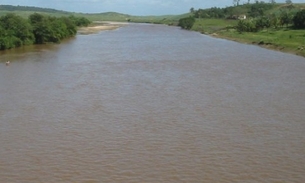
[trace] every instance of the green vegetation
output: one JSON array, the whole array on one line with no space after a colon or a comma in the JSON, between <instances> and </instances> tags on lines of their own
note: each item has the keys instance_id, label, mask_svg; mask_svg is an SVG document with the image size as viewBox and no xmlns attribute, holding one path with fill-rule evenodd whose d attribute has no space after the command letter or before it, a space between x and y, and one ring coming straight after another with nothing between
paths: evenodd
<instances>
[{"instance_id":1,"label":"green vegetation","mask_svg":"<svg viewBox=\"0 0 305 183\"><path fill-rule=\"evenodd\" d=\"M76 26L88 25L89 21L110 21L151 23L173 25L178 25L185 29L189 29L216 36L246 43L257 44L268 48L277 49L286 52L290 52L305 56L305 33L304 28L305 10L305 4L294 4L290 1L281 4L277 3L273 0L268 3L261 1L256 1L252 3L248 0L246 4L240 5L240 0L233 0L235 6L220 8L215 7L207 9L197 9L191 8L189 13L178 15L150 16L134 16L112 12L89 14L62 11L44 8L4 5L0 5L0 17L2 14L0 25L0 49L6 49L24 45L36 43L57 42L66 37L73 36L76 32ZM35 17L37 12L43 17L40 23L31 20L39 19L39 16ZM12 26L15 21L20 22L17 27ZM15 20L13 21L7 21L11 19Z\"/></svg>"},{"instance_id":2,"label":"green vegetation","mask_svg":"<svg viewBox=\"0 0 305 183\"><path fill-rule=\"evenodd\" d=\"M70 37L75 35L79 26L86 26L93 21L100 21L139 22L163 24L173 25L177 25L180 18L188 16L190 14L180 15L148 16L134 16L112 12L93 14L89 14L69 12L46 8L22 6L0 5L0 50L15 48L23 45L38 44L53 42L57 43L58 42L65 38Z\"/></svg>"},{"instance_id":3,"label":"green vegetation","mask_svg":"<svg viewBox=\"0 0 305 183\"><path fill-rule=\"evenodd\" d=\"M69 12L52 9L44 8L33 7L19 6L4 5L0 5L0 17L1 15L5 15L8 13L13 13L22 17L28 17L32 14L34 13L38 13L44 15L55 17L61 17L65 16L67 17L72 16L79 17L83 17L91 21L109 21L128 22L151 23L159 24L176 25L178 24L178 20L181 18L187 17L192 14L188 13L180 15L173 15L151 16L135 16L124 14L114 12L96 13L91 14L83 13Z\"/></svg>"},{"instance_id":4,"label":"green vegetation","mask_svg":"<svg viewBox=\"0 0 305 183\"><path fill-rule=\"evenodd\" d=\"M0 11L21 11L19 12L23 11L38 12L55 13L69 13L67 12L58 10L47 8L32 7L28 6L20 6L4 5L0 5Z\"/></svg>"},{"instance_id":5,"label":"green vegetation","mask_svg":"<svg viewBox=\"0 0 305 183\"><path fill-rule=\"evenodd\" d=\"M247 14L251 17L255 17L262 16L268 11L272 9L277 5L273 3L266 3L262 1L261 2L257 2L253 4L248 3L248 4L241 5L228 7L224 8L219 8L215 7L208 9L198 9L197 11L193 10L191 11L193 12L195 17L198 18L221 18L234 19L238 18L238 16L243 14Z\"/></svg>"},{"instance_id":6,"label":"green vegetation","mask_svg":"<svg viewBox=\"0 0 305 183\"><path fill-rule=\"evenodd\" d=\"M305 10L304 10L297 12L293 19L293 21L295 28L304 29L305 27Z\"/></svg>"},{"instance_id":7,"label":"green vegetation","mask_svg":"<svg viewBox=\"0 0 305 183\"><path fill-rule=\"evenodd\" d=\"M305 34L304 30L299 30L283 28L278 28L280 29L265 29L254 33L252 32L246 32L240 33L233 29L224 30L217 32L217 36L220 37L229 39L240 42L252 44L256 44L264 47L267 48L283 51L283 52L294 53L298 55L305 56Z\"/></svg>"},{"instance_id":8,"label":"green vegetation","mask_svg":"<svg viewBox=\"0 0 305 183\"><path fill-rule=\"evenodd\" d=\"M225 19L218 19L212 18L210 19L196 19L196 20L191 30L198 31L205 34L212 34L219 31L224 30L226 30L230 28L234 28L237 24L238 22L237 20Z\"/></svg>"},{"instance_id":9,"label":"green vegetation","mask_svg":"<svg viewBox=\"0 0 305 183\"><path fill-rule=\"evenodd\" d=\"M0 50L9 49L14 47L18 47L24 45L32 44L34 41L34 36L32 32L32 28L29 22L21 17L17 16L13 14L7 14L6 16L0 17Z\"/></svg>"},{"instance_id":10,"label":"green vegetation","mask_svg":"<svg viewBox=\"0 0 305 183\"><path fill-rule=\"evenodd\" d=\"M184 29L187 29L188 30L192 28L195 22L195 18L193 17L188 17L184 18L181 18L179 21L178 26L179 26Z\"/></svg>"},{"instance_id":11,"label":"green vegetation","mask_svg":"<svg viewBox=\"0 0 305 183\"><path fill-rule=\"evenodd\" d=\"M238 1L233 1L237 4L231 7L221 8L215 8L194 10L192 7L190 11L196 19L196 20L191 30L197 31L208 34L241 42L255 44L268 48L294 53L300 55L305 56L305 4L294 4L290 1L285 4L278 4L271 0L270 3L261 2L257 1L253 4L249 3L242 5L238 5Z\"/></svg>"},{"instance_id":12,"label":"green vegetation","mask_svg":"<svg viewBox=\"0 0 305 183\"><path fill-rule=\"evenodd\" d=\"M73 16L65 17L56 17L48 16L36 13L30 15L28 19L22 18L21 16L11 13L9 13L4 16L0 16L0 50L9 49L25 45L36 44L41 44L51 42L56 43L60 42L63 38L71 37L75 35L77 31L77 26L86 26L91 22L84 18L78 18Z\"/></svg>"},{"instance_id":13,"label":"green vegetation","mask_svg":"<svg viewBox=\"0 0 305 183\"><path fill-rule=\"evenodd\" d=\"M53 9L45 8L34 7L22 6L3 5L0 5L0 16L3 16L9 13L13 13L20 16L25 18L30 16L31 14L35 13L39 13L45 15L53 16L58 17L74 15L74 13L63 11Z\"/></svg>"}]
</instances>

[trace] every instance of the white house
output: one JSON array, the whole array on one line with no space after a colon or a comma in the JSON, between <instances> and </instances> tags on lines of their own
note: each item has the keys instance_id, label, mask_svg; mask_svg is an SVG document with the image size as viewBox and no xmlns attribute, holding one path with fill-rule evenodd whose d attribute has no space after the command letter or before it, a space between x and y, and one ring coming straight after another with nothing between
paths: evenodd
<instances>
[{"instance_id":1,"label":"white house","mask_svg":"<svg viewBox=\"0 0 305 183\"><path fill-rule=\"evenodd\" d=\"M247 19L246 15L240 15L239 14L238 19L243 20Z\"/></svg>"}]
</instances>

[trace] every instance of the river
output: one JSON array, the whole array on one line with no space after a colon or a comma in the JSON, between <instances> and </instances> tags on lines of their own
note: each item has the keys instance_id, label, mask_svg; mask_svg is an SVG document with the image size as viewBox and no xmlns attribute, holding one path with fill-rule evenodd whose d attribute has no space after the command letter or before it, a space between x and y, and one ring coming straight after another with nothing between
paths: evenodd
<instances>
[{"instance_id":1,"label":"river","mask_svg":"<svg viewBox=\"0 0 305 183\"><path fill-rule=\"evenodd\" d=\"M168 26L144 24L131 24L113 31L104 31L97 34L79 35L58 45L33 46L0 52L0 183L98 183L102 182L115 183L158 183L162 182L209 183L265 183L278 182L301 183L305 181L305 61L302 57L265 49L251 45L246 45ZM4 65L6 60L12 61L9 66Z\"/></svg>"}]
</instances>

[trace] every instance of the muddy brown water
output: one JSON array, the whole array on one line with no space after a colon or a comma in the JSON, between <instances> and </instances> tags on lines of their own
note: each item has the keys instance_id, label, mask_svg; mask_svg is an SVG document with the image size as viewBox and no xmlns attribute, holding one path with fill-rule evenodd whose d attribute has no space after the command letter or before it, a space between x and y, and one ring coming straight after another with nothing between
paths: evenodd
<instances>
[{"instance_id":1,"label":"muddy brown water","mask_svg":"<svg viewBox=\"0 0 305 183\"><path fill-rule=\"evenodd\" d=\"M173 27L143 24L132 24L113 31L105 31L98 34L80 35L59 45L34 46L2 52L0 58L0 183L97 183L101 182L118 183L158 183L162 182L209 183L213 182L228 183L263 183L277 182L301 183L305 181L305 58L207 36ZM5 66L6 59L11 61L10 66Z\"/></svg>"}]
</instances>

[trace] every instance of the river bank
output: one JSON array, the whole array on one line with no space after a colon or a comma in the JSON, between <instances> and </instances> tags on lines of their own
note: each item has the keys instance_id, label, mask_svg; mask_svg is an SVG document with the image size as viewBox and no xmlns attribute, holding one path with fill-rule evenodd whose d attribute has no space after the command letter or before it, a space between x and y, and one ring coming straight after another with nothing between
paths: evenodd
<instances>
[{"instance_id":1,"label":"river bank","mask_svg":"<svg viewBox=\"0 0 305 183\"><path fill-rule=\"evenodd\" d=\"M197 20L192 28L193 31L201 32L201 33L215 37L220 38L226 39L246 44L250 44L259 46L265 48L283 52L297 55L305 57L305 47L304 30L299 30L293 29L289 27L281 27L276 29L272 28L266 29L256 32L245 32L239 33L234 27L237 25L238 21L236 20L209 19L203 19L201 20Z\"/></svg>"},{"instance_id":2,"label":"river bank","mask_svg":"<svg viewBox=\"0 0 305 183\"><path fill-rule=\"evenodd\" d=\"M250 44L259 46L264 48L283 52L297 55L305 57L305 46L304 35L301 35L302 31L294 30L284 30L270 31L266 30L256 33L239 33L236 31L220 31L210 34L210 35L214 37L226 39L238 42L245 44Z\"/></svg>"},{"instance_id":3,"label":"river bank","mask_svg":"<svg viewBox=\"0 0 305 183\"><path fill-rule=\"evenodd\" d=\"M81 34L95 34L101 31L110 30L114 30L123 26L127 25L128 23L123 22L119 22L103 21L95 21L90 25L86 27L82 27L78 29L78 33Z\"/></svg>"}]
</instances>

